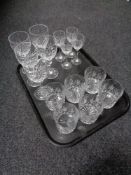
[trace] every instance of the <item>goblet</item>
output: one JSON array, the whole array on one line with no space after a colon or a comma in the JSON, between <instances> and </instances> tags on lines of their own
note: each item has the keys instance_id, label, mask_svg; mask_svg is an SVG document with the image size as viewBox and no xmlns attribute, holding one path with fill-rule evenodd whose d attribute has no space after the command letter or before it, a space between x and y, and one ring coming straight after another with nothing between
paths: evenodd
<instances>
[{"instance_id":1,"label":"goblet","mask_svg":"<svg viewBox=\"0 0 131 175\"><path fill-rule=\"evenodd\" d=\"M46 104L49 109L49 110L54 111L60 110L61 109L63 104L65 101L64 87L63 86L60 82L50 82L52 83L48 83L47 86L49 88L50 92L47 99L45 101Z\"/></svg>"},{"instance_id":2,"label":"goblet","mask_svg":"<svg viewBox=\"0 0 131 175\"><path fill-rule=\"evenodd\" d=\"M73 26L70 26L66 28L66 34L67 40L71 43L75 40L76 40L77 35L78 31L78 28L77 28Z\"/></svg>"},{"instance_id":3,"label":"goblet","mask_svg":"<svg viewBox=\"0 0 131 175\"><path fill-rule=\"evenodd\" d=\"M57 47L54 42L53 36L50 35L49 38L49 40L45 50L44 50L40 53L41 57L41 59L47 66L47 78L49 79L53 79L57 77L58 75L58 70L56 68L52 68L51 66L53 58L55 58L57 51Z\"/></svg>"},{"instance_id":4,"label":"goblet","mask_svg":"<svg viewBox=\"0 0 131 175\"><path fill-rule=\"evenodd\" d=\"M40 48L45 49L47 45L49 39L49 35L48 28L46 25L42 24L38 24L31 26L29 29L29 33L32 43L38 50L38 52Z\"/></svg>"},{"instance_id":5,"label":"goblet","mask_svg":"<svg viewBox=\"0 0 131 175\"><path fill-rule=\"evenodd\" d=\"M106 78L106 74L104 70L102 68L95 66L89 66L91 67L87 67L84 73L85 81L85 89L88 93L93 94L98 93L102 83L105 79Z\"/></svg>"},{"instance_id":6,"label":"goblet","mask_svg":"<svg viewBox=\"0 0 131 175\"><path fill-rule=\"evenodd\" d=\"M80 117L81 122L87 124L91 124L95 122L98 118L101 113L102 113L103 109L102 103L100 103L100 101L98 99L96 93L95 95L93 94L89 94L85 93L81 99L79 103L79 107Z\"/></svg>"},{"instance_id":7,"label":"goblet","mask_svg":"<svg viewBox=\"0 0 131 175\"><path fill-rule=\"evenodd\" d=\"M123 94L124 91L120 84L118 82L111 79L107 79L102 83L101 88L99 94L99 98L105 109L109 109L112 108Z\"/></svg>"},{"instance_id":8,"label":"goblet","mask_svg":"<svg viewBox=\"0 0 131 175\"><path fill-rule=\"evenodd\" d=\"M58 130L61 134L68 134L74 131L77 125L79 117L79 112L76 106L73 104L67 102L65 103L64 103L61 109L57 111L56 110L53 114L54 121L55 119L56 126Z\"/></svg>"},{"instance_id":9,"label":"goblet","mask_svg":"<svg viewBox=\"0 0 131 175\"><path fill-rule=\"evenodd\" d=\"M76 36L75 40L74 40L71 42L73 47L77 52L77 56L73 59L72 60L72 64L76 65L80 65L82 61L81 60L78 56L79 52L79 51L83 46L85 41L85 37L82 33L78 32Z\"/></svg>"},{"instance_id":10,"label":"goblet","mask_svg":"<svg viewBox=\"0 0 131 175\"><path fill-rule=\"evenodd\" d=\"M27 32L23 31L17 31L12 33L8 36L8 40L12 49L14 50L15 47L22 42L25 42L31 44L29 34Z\"/></svg>"},{"instance_id":11,"label":"goblet","mask_svg":"<svg viewBox=\"0 0 131 175\"><path fill-rule=\"evenodd\" d=\"M64 82L65 90L65 94L68 101L72 103L79 103L80 99L82 96L84 92L84 85L85 81L83 76L77 74L74 74L70 75L66 78Z\"/></svg>"},{"instance_id":12,"label":"goblet","mask_svg":"<svg viewBox=\"0 0 131 175\"><path fill-rule=\"evenodd\" d=\"M72 45L66 40L64 44L62 46L61 44L61 49L64 54L65 54L66 58L66 59L61 65L63 69L70 69L72 66L71 62L68 61L68 57L69 55L72 51Z\"/></svg>"}]
</instances>

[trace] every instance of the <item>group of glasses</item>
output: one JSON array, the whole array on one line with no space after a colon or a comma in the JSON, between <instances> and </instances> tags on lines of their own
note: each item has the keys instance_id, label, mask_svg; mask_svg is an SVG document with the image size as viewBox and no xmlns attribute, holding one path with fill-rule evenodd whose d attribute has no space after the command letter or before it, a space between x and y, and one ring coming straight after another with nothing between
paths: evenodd
<instances>
[{"instance_id":1,"label":"group of glasses","mask_svg":"<svg viewBox=\"0 0 131 175\"><path fill-rule=\"evenodd\" d=\"M78 56L78 52L83 46L85 41L85 37L77 28L73 26L69 27L66 28L66 31L62 30L58 30L56 31L51 35L49 34L49 30L47 26L43 24L37 24L30 27L28 32L24 31L19 31L11 33L8 38L10 45L13 50L18 61L22 66L23 73L27 76L28 80L27 81L29 86L35 87L40 86L42 82L46 79L54 79L58 76L59 72L58 72L57 68L52 67L52 64L54 57L56 61L60 62L63 69L67 69L67 70L72 68L72 65L77 65L81 64L81 60Z\"/></svg>"},{"instance_id":2,"label":"group of glasses","mask_svg":"<svg viewBox=\"0 0 131 175\"><path fill-rule=\"evenodd\" d=\"M109 109L113 107L122 95L124 91L120 84L117 82L111 79L106 78L106 74L104 70L102 68L95 66L90 66L85 69L84 76L77 74L73 74L66 77L63 84L60 82L51 82L43 86L38 87L35 91L34 96L35 96L37 100L44 100L46 105L47 106L49 110L53 112L52 115L57 127L59 132L63 134L68 134L74 131L77 127L77 126L79 119L82 123L87 125L92 124L97 120L102 113L104 109Z\"/></svg>"}]
</instances>

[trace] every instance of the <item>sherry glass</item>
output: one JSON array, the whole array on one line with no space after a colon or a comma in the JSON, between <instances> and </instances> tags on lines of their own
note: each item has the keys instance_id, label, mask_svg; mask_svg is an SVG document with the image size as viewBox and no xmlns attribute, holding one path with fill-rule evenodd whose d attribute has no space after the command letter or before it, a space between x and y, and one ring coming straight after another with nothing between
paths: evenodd
<instances>
[{"instance_id":1,"label":"sherry glass","mask_svg":"<svg viewBox=\"0 0 131 175\"><path fill-rule=\"evenodd\" d=\"M81 60L78 56L79 52L79 51L83 46L85 41L85 37L82 33L78 32L75 39L71 42L73 47L77 52L77 56L73 59L72 60L72 64L76 65L80 65L82 61Z\"/></svg>"},{"instance_id":2,"label":"sherry glass","mask_svg":"<svg viewBox=\"0 0 131 175\"><path fill-rule=\"evenodd\" d=\"M111 79L107 79L104 81L103 82L100 89L99 95L98 95L100 100L103 105L103 106L105 109L109 109L112 108L123 94L124 91L122 87L118 82Z\"/></svg>"},{"instance_id":3,"label":"sherry glass","mask_svg":"<svg viewBox=\"0 0 131 175\"><path fill-rule=\"evenodd\" d=\"M78 74L74 74L70 75L66 78L64 82L65 90L65 94L68 101L72 103L79 103L80 99L82 96L84 92L84 84L85 82L84 77Z\"/></svg>"},{"instance_id":4,"label":"sherry glass","mask_svg":"<svg viewBox=\"0 0 131 175\"><path fill-rule=\"evenodd\" d=\"M105 79L106 78L106 74L104 70L102 68L95 66L90 66L86 68L84 73L85 81L85 89L88 93L93 94L98 93L100 89L102 83Z\"/></svg>"},{"instance_id":5,"label":"sherry glass","mask_svg":"<svg viewBox=\"0 0 131 175\"><path fill-rule=\"evenodd\" d=\"M63 84L62 84L59 82L51 82L47 84L47 88L48 87L50 92L45 101L46 105L47 106L49 110L54 111L60 110L61 109L63 104L65 101L64 87Z\"/></svg>"},{"instance_id":6,"label":"sherry glass","mask_svg":"<svg viewBox=\"0 0 131 175\"><path fill-rule=\"evenodd\" d=\"M30 44L31 43L30 40L29 34L25 31L17 31L12 33L8 36L8 40L12 49L14 50L15 47L22 42L25 42Z\"/></svg>"},{"instance_id":7,"label":"sherry glass","mask_svg":"<svg viewBox=\"0 0 131 175\"><path fill-rule=\"evenodd\" d=\"M83 123L87 124L91 124L95 122L98 118L102 112L103 110L102 102L101 104L99 100L99 98L98 100L96 93L95 95L93 94L89 94L85 93L81 99L79 103L80 120Z\"/></svg>"},{"instance_id":8,"label":"sherry glass","mask_svg":"<svg viewBox=\"0 0 131 175\"><path fill-rule=\"evenodd\" d=\"M79 117L79 112L76 106L73 104L67 102L65 103L64 103L61 109L57 111L54 111L53 115L54 121L55 119L56 126L58 130L61 134L67 134L71 133L76 129Z\"/></svg>"}]
</instances>

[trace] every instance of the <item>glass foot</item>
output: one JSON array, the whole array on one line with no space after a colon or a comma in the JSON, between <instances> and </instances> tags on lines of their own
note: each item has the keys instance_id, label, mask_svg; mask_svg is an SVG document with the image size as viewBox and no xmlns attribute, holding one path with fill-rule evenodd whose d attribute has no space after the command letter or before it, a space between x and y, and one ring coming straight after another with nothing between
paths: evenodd
<instances>
[{"instance_id":1,"label":"glass foot","mask_svg":"<svg viewBox=\"0 0 131 175\"><path fill-rule=\"evenodd\" d=\"M28 85L32 87L36 87L40 86L42 82L41 83L37 83L32 81L28 79L27 82Z\"/></svg>"},{"instance_id":2,"label":"glass foot","mask_svg":"<svg viewBox=\"0 0 131 175\"><path fill-rule=\"evenodd\" d=\"M74 58L76 55L75 51L71 51L73 52L70 52L68 56L71 58Z\"/></svg>"},{"instance_id":3,"label":"glass foot","mask_svg":"<svg viewBox=\"0 0 131 175\"><path fill-rule=\"evenodd\" d=\"M68 61L65 61L65 62L61 64L62 68L67 70L72 68L72 64Z\"/></svg>"},{"instance_id":4,"label":"glass foot","mask_svg":"<svg viewBox=\"0 0 131 175\"><path fill-rule=\"evenodd\" d=\"M36 99L41 100L46 100L48 95L49 95L49 90L47 86L41 86L35 90L34 95Z\"/></svg>"},{"instance_id":5,"label":"glass foot","mask_svg":"<svg viewBox=\"0 0 131 175\"><path fill-rule=\"evenodd\" d=\"M50 79L55 79L58 75L59 73L57 69L53 68L49 68L47 71L47 78Z\"/></svg>"},{"instance_id":6,"label":"glass foot","mask_svg":"<svg viewBox=\"0 0 131 175\"><path fill-rule=\"evenodd\" d=\"M62 62L66 59L65 58L64 54L60 53L61 54L58 54L55 58L57 62Z\"/></svg>"},{"instance_id":7,"label":"glass foot","mask_svg":"<svg viewBox=\"0 0 131 175\"><path fill-rule=\"evenodd\" d=\"M77 58L75 58L71 60L72 64L78 66L76 65L80 65L82 63L81 59Z\"/></svg>"}]
</instances>

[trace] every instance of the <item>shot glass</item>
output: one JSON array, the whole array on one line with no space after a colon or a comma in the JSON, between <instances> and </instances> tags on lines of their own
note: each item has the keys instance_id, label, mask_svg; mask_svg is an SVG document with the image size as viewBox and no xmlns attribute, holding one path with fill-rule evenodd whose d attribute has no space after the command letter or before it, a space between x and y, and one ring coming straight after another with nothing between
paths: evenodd
<instances>
[{"instance_id":1,"label":"shot glass","mask_svg":"<svg viewBox=\"0 0 131 175\"><path fill-rule=\"evenodd\" d=\"M95 66L91 66L87 68L86 69L84 73L85 81L85 89L88 93L93 94L98 93L102 83L105 79L106 78L106 74L104 70L102 68Z\"/></svg>"},{"instance_id":2,"label":"shot glass","mask_svg":"<svg viewBox=\"0 0 131 175\"><path fill-rule=\"evenodd\" d=\"M103 104L103 108L108 109L112 108L123 94L124 91L122 87L118 82L111 79L107 79L102 83L101 88L99 94L99 98L102 104Z\"/></svg>"},{"instance_id":3,"label":"shot glass","mask_svg":"<svg viewBox=\"0 0 131 175\"><path fill-rule=\"evenodd\" d=\"M69 134L71 133L76 129L79 117L79 112L76 106L73 104L67 102L65 103L64 103L62 107L59 111L55 111L53 114L53 117L55 121L56 125L56 126L58 130L61 134Z\"/></svg>"},{"instance_id":4,"label":"shot glass","mask_svg":"<svg viewBox=\"0 0 131 175\"><path fill-rule=\"evenodd\" d=\"M52 83L48 83L47 86L50 90L50 94L49 94L47 99L45 100L46 106L47 106L49 110L54 111L60 110L61 109L63 104L65 101L64 87L63 86L60 82L50 82Z\"/></svg>"},{"instance_id":5,"label":"shot glass","mask_svg":"<svg viewBox=\"0 0 131 175\"><path fill-rule=\"evenodd\" d=\"M79 103L80 99L82 96L84 92L84 85L85 81L83 76L77 74L74 74L70 75L66 78L64 82L65 92L66 97L69 102L74 103Z\"/></svg>"},{"instance_id":6,"label":"shot glass","mask_svg":"<svg viewBox=\"0 0 131 175\"><path fill-rule=\"evenodd\" d=\"M79 103L80 120L82 123L87 124L91 124L95 122L98 118L102 112L103 110L102 102L101 104L96 94L95 95L93 94L89 94L85 93L81 99Z\"/></svg>"}]
</instances>

